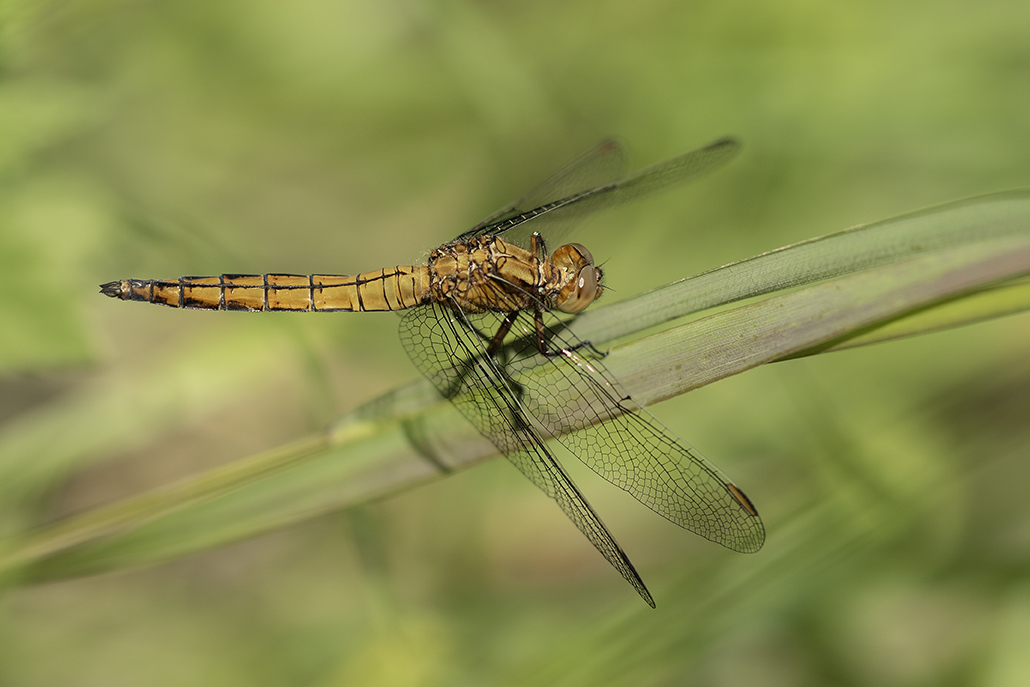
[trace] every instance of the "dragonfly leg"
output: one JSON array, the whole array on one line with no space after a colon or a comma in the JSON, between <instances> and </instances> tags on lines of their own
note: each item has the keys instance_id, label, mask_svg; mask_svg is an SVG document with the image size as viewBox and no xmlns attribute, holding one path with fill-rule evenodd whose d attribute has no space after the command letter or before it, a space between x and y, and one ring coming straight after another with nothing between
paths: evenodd
<instances>
[{"instance_id":1,"label":"dragonfly leg","mask_svg":"<svg viewBox=\"0 0 1030 687\"><path fill-rule=\"evenodd\" d=\"M507 370L509 349L503 343L505 338L518 318L520 311L513 311L505 317L486 350L486 355L493 358L498 353L495 359L498 370L517 397L521 398L523 394L523 386L510 377Z\"/></svg>"},{"instance_id":2,"label":"dragonfly leg","mask_svg":"<svg viewBox=\"0 0 1030 687\"><path fill-rule=\"evenodd\" d=\"M507 315L485 349L485 355L496 361L496 368L516 396L521 397L523 390L521 385L509 376L506 369L508 349L503 345L504 339L519 316L518 310ZM461 361L461 368L456 376L442 395L447 399L451 399L458 395L477 362L478 355L473 358ZM489 337L464 319L460 319L461 324L472 331L484 343Z\"/></svg>"},{"instance_id":3,"label":"dragonfly leg","mask_svg":"<svg viewBox=\"0 0 1030 687\"><path fill-rule=\"evenodd\" d=\"M530 243L531 252L535 253L538 259L543 260L547 260L546 244L542 236L539 232L533 232Z\"/></svg>"},{"instance_id":4,"label":"dragonfly leg","mask_svg":"<svg viewBox=\"0 0 1030 687\"><path fill-rule=\"evenodd\" d=\"M540 354L546 357L554 357L564 352L573 352L584 348L588 349L599 358L607 357L607 353L599 350L589 341L580 341L571 347L554 350L549 349L547 343L547 332L543 322L543 311L537 310L534 316L537 347Z\"/></svg>"},{"instance_id":5,"label":"dragonfly leg","mask_svg":"<svg viewBox=\"0 0 1030 687\"><path fill-rule=\"evenodd\" d=\"M513 311L506 316L489 344L487 348L487 354L492 356L499 349L504 350L503 345L503 340L511 329L518 316L518 311Z\"/></svg>"}]
</instances>

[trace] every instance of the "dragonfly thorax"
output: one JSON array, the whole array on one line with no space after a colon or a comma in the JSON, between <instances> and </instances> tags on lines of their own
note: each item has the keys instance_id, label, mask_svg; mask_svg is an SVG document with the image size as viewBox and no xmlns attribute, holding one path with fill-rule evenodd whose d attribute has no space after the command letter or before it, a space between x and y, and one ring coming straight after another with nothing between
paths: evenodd
<instances>
[{"instance_id":1,"label":"dragonfly thorax","mask_svg":"<svg viewBox=\"0 0 1030 687\"><path fill-rule=\"evenodd\" d=\"M527 309L556 309L571 313L581 312L602 293L601 271L593 265L593 258L586 248L578 244L565 245L554 251L550 258L540 257L533 252L494 236L485 236L447 244L433 251L428 261L429 287L427 300L459 307L466 313L497 312L510 312Z\"/></svg>"}]
</instances>

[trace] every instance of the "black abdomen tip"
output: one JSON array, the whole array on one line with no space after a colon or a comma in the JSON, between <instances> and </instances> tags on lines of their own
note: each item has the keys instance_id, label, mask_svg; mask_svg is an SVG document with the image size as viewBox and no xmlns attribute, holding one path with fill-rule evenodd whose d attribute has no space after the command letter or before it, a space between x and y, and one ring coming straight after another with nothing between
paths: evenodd
<instances>
[{"instance_id":1,"label":"black abdomen tip","mask_svg":"<svg viewBox=\"0 0 1030 687\"><path fill-rule=\"evenodd\" d=\"M127 299L129 289L124 281L113 281L100 285L101 293L112 298Z\"/></svg>"}]
</instances>

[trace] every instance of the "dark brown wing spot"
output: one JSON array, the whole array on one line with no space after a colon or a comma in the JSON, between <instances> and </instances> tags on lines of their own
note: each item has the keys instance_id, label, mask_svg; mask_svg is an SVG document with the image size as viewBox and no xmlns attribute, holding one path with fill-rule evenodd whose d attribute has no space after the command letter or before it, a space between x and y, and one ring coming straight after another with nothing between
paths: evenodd
<instances>
[{"instance_id":1,"label":"dark brown wing spot","mask_svg":"<svg viewBox=\"0 0 1030 687\"><path fill-rule=\"evenodd\" d=\"M749 499L741 490L731 483L726 483L726 488L730 493L750 515L754 516L758 515L757 511Z\"/></svg>"}]
</instances>

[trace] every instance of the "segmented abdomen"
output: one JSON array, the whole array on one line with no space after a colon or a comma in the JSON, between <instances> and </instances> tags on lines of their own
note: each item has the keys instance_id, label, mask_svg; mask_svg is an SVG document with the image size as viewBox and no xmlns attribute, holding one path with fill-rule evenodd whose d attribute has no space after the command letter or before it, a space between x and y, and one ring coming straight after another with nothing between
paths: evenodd
<instances>
[{"instance_id":1,"label":"segmented abdomen","mask_svg":"<svg viewBox=\"0 0 1030 687\"><path fill-rule=\"evenodd\" d=\"M426 266L399 266L353 276L333 275L290 275L286 274L240 275L229 274L205 277L183 277L173 281L127 279L101 285L101 293L124 300L144 301L172 307L197 309L263 311L385 311L411 308L423 302L428 281Z\"/></svg>"}]
</instances>

